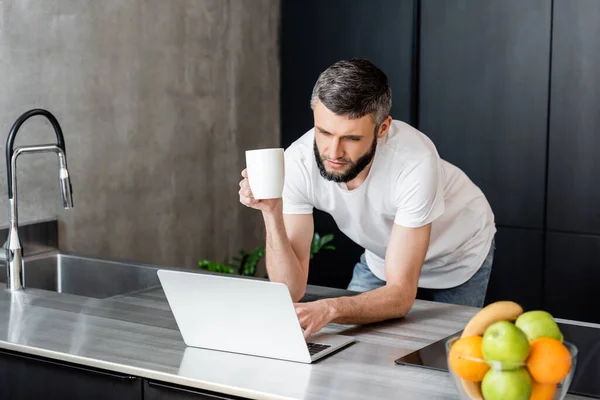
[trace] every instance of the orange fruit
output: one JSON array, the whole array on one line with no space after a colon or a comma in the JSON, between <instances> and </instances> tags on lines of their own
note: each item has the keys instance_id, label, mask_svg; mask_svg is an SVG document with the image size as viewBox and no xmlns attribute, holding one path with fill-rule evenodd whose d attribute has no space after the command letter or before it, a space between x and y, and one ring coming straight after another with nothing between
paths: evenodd
<instances>
[{"instance_id":1,"label":"orange fruit","mask_svg":"<svg viewBox=\"0 0 600 400\"><path fill-rule=\"evenodd\" d=\"M473 382L480 382L491 367L483 360L482 347L483 336L470 336L456 340L450 348L448 362L450 367L456 375L466 380Z\"/></svg>"},{"instance_id":2,"label":"orange fruit","mask_svg":"<svg viewBox=\"0 0 600 400\"><path fill-rule=\"evenodd\" d=\"M529 400L552 400L555 394L556 390L556 384L547 384L539 383L534 381L533 383L531 396L530 396Z\"/></svg>"},{"instance_id":3,"label":"orange fruit","mask_svg":"<svg viewBox=\"0 0 600 400\"><path fill-rule=\"evenodd\" d=\"M539 383L556 384L562 381L570 371L572 362L570 353L566 347L559 341L555 339L546 337L542 337L532 341L530 344L530 355L526 361L528 369L533 379Z\"/></svg>"}]
</instances>

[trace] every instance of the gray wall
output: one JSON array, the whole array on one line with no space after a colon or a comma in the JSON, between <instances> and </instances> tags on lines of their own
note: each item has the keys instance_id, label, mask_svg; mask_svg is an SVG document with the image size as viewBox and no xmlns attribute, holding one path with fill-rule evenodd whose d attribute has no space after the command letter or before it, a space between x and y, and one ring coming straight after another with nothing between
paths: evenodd
<instances>
[{"instance_id":1,"label":"gray wall","mask_svg":"<svg viewBox=\"0 0 600 400\"><path fill-rule=\"evenodd\" d=\"M238 204L237 190L245 149L279 145L279 64L277 52L279 0L153 0L0 0L0 127L2 148L11 125L22 112L34 107L45 107L56 115L63 128L73 186L75 209L61 210L55 155L25 156L18 162L20 221L59 217L60 246L65 251L168 265L191 266L202 257L222 260L235 254L239 249L264 244L261 215ZM29 120L21 129L16 145L54 141L50 125L38 117ZM4 158L0 178L0 220L4 226L8 222Z\"/></svg>"}]
</instances>

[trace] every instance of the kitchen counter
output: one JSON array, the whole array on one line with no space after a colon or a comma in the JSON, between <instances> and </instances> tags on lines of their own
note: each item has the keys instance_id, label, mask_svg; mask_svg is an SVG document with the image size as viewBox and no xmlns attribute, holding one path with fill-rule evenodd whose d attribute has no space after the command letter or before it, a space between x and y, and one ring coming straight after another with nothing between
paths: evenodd
<instances>
[{"instance_id":1,"label":"kitchen counter","mask_svg":"<svg viewBox=\"0 0 600 400\"><path fill-rule=\"evenodd\" d=\"M161 287L156 287L135 293L104 299L96 299L33 289L15 293L0 290L0 348L190 387L256 399L364 399L368 398L447 399L459 398L448 373L394 364L395 359L459 331L477 310L473 308L417 300L409 314L403 319L359 327L330 324L323 331L356 336L356 343L311 365L185 347ZM307 293L308 299L346 294L341 290L310 286ZM568 399L584 399L568 395Z\"/></svg>"}]
</instances>

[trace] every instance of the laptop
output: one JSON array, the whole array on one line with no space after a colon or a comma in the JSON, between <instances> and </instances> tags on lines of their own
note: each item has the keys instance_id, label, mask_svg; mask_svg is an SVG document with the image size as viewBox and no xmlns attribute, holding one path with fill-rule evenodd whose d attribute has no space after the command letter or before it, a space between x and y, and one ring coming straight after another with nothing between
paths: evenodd
<instances>
[{"instance_id":1,"label":"laptop","mask_svg":"<svg viewBox=\"0 0 600 400\"><path fill-rule=\"evenodd\" d=\"M264 280L160 269L157 274L186 346L306 363L311 363L354 342L355 338L338 334L316 333L305 340L303 332L298 320L288 288L283 284Z\"/></svg>"}]
</instances>

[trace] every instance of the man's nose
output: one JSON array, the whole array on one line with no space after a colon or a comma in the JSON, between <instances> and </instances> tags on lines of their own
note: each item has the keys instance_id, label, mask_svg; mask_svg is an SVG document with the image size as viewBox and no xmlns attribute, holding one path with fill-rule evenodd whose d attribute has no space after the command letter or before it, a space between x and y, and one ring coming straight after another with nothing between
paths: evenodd
<instances>
[{"instance_id":1,"label":"man's nose","mask_svg":"<svg viewBox=\"0 0 600 400\"><path fill-rule=\"evenodd\" d=\"M342 157L343 153L340 143L340 139L335 138L331 141L329 149L329 157L331 160L335 160Z\"/></svg>"}]
</instances>

